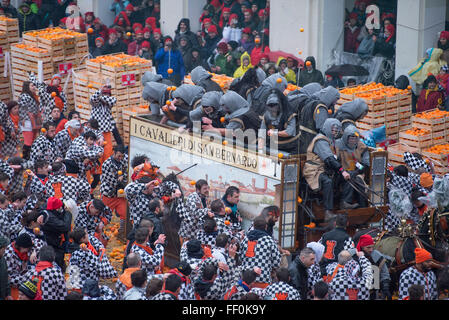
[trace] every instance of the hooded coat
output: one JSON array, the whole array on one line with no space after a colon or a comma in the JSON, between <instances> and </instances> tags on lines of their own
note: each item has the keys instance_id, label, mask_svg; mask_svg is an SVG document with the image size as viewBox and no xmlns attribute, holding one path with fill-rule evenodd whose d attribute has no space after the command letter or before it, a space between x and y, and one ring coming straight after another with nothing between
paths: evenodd
<instances>
[{"instance_id":1,"label":"hooded coat","mask_svg":"<svg viewBox=\"0 0 449 320\"><path fill-rule=\"evenodd\" d=\"M309 56L308 58L307 56L303 69L301 69L300 74L298 78L298 86L302 87L312 82L316 82L322 84L320 85L324 85L324 79L322 74L321 71L317 70L316 67L316 62L314 57L313 56ZM309 72L305 66L306 62L310 61L312 65L312 70Z\"/></svg>"},{"instance_id":2,"label":"hooded coat","mask_svg":"<svg viewBox=\"0 0 449 320\"><path fill-rule=\"evenodd\" d=\"M173 98L179 98L183 100L188 106L179 107L174 111L165 112L169 119L178 123L186 123L189 118L189 113L191 110L196 108L199 103L202 96L205 92L203 88L199 86L187 84L183 84L175 90L172 94ZM173 115L174 117L170 116Z\"/></svg>"},{"instance_id":3,"label":"hooded coat","mask_svg":"<svg viewBox=\"0 0 449 320\"><path fill-rule=\"evenodd\" d=\"M344 103L338 110L335 115L335 118L339 120L342 124L342 131L350 124L356 125L355 124L356 121L360 121L366 115L368 111L368 106L363 99L358 98L354 100Z\"/></svg>"},{"instance_id":4,"label":"hooded coat","mask_svg":"<svg viewBox=\"0 0 449 320\"><path fill-rule=\"evenodd\" d=\"M222 92L222 90L218 84L210 78L212 78L212 75L205 69L201 66L196 66L191 72L191 78L193 82L195 85L203 87L206 92L213 91L217 91Z\"/></svg>"},{"instance_id":5,"label":"hooded coat","mask_svg":"<svg viewBox=\"0 0 449 320\"><path fill-rule=\"evenodd\" d=\"M350 136L356 135L360 136L360 133L354 125L348 125L344 131L341 138L336 141L336 146L338 157L340 160L344 169L348 171L356 171L356 169L354 161L360 162L363 166L369 166L370 162L368 149L364 143L359 139L358 143L354 146L349 145L348 140Z\"/></svg>"},{"instance_id":6,"label":"hooded coat","mask_svg":"<svg viewBox=\"0 0 449 320\"><path fill-rule=\"evenodd\" d=\"M222 92L215 91L205 92L201 99L201 106L193 110L189 113L190 122L197 121L201 121L202 117L209 117L212 121L212 126L217 128L222 128L223 126L219 119L222 116L224 116L224 112L220 108L220 100L223 94ZM203 109L203 106L213 107L215 111L213 117L208 116Z\"/></svg>"},{"instance_id":7,"label":"hooded coat","mask_svg":"<svg viewBox=\"0 0 449 320\"><path fill-rule=\"evenodd\" d=\"M185 73L185 68L183 59L180 51L173 47L172 49L166 52L162 46L155 54L154 59L157 64L158 73L162 75L164 79L165 78L169 78L173 76L179 76L180 80L184 79ZM170 67L173 71L173 74L168 74L168 70Z\"/></svg>"},{"instance_id":8,"label":"hooded coat","mask_svg":"<svg viewBox=\"0 0 449 320\"><path fill-rule=\"evenodd\" d=\"M321 90L322 86L318 83L310 83L305 86L299 90L296 90L288 93L287 97L290 104L293 110L293 111L297 113L298 117L301 113L302 108L312 99L316 98L312 98L313 94Z\"/></svg>"},{"instance_id":9,"label":"hooded coat","mask_svg":"<svg viewBox=\"0 0 449 320\"><path fill-rule=\"evenodd\" d=\"M257 132L260 127L260 119L253 111L250 107L248 102L236 92L229 90L220 98L220 104L223 110L227 113L225 117L227 121L226 129L241 129L244 131L248 129L253 129Z\"/></svg>"},{"instance_id":10,"label":"hooded coat","mask_svg":"<svg viewBox=\"0 0 449 320\"><path fill-rule=\"evenodd\" d=\"M280 63L284 61L287 65L287 61L286 58L282 57L279 57L277 61L276 65L282 73L286 80L290 83L296 84L296 76L295 72L287 67L283 70L280 69Z\"/></svg>"},{"instance_id":11,"label":"hooded coat","mask_svg":"<svg viewBox=\"0 0 449 320\"><path fill-rule=\"evenodd\" d=\"M422 84L427 78L429 73L436 75L438 74L442 66L443 66L447 63L441 57L443 53L442 49L435 48L431 48L426 51L428 57L421 59L417 66L410 70L408 74L409 74L410 78L418 84Z\"/></svg>"},{"instance_id":12,"label":"hooded coat","mask_svg":"<svg viewBox=\"0 0 449 320\"><path fill-rule=\"evenodd\" d=\"M266 109L265 107L266 101L271 89L276 89L282 92L284 92L288 84L286 79L278 73L277 73L268 77L262 82L261 86L256 89L252 95L252 96L248 97L248 101L256 114L261 115L265 113ZM281 80L281 82L278 82L279 77Z\"/></svg>"},{"instance_id":13,"label":"hooded coat","mask_svg":"<svg viewBox=\"0 0 449 320\"><path fill-rule=\"evenodd\" d=\"M242 54L240 58L241 63L240 67L236 69L233 76L236 78L242 77L250 68L253 68L253 66L251 62L251 56L246 52ZM244 66L243 61L245 58L249 59L249 63L246 67Z\"/></svg>"},{"instance_id":14,"label":"hooded coat","mask_svg":"<svg viewBox=\"0 0 449 320\"><path fill-rule=\"evenodd\" d=\"M178 47L179 49L180 45L179 42L182 35L186 36L192 47L198 47L199 45L197 36L190 29L190 20L187 18L182 18L178 24L177 29L175 32L174 42ZM180 29L180 24L182 23L186 24L186 30L183 34Z\"/></svg>"},{"instance_id":15,"label":"hooded coat","mask_svg":"<svg viewBox=\"0 0 449 320\"><path fill-rule=\"evenodd\" d=\"M25 3L23 3L17 10L18 14L18 18L19 24L20 35L22 35L22 33L26 31L35 30L40 28L40 25L38 17L35 13L33 13L29 5ZM28 8L28 12L24 14L23 10L24 6Z\"/></svg>"},{"instance_id":16,"label":"hooded coat","mask_svg":"<svg viewBox=\"0 0 449 320\"><path fill-rule=\"evenodd\" d=\"M142 98L147 101L152 102L156 102L158 103L160 107L164 105L168 97L167 92L168 85L162 83L156 82L146 82L142 93Z\"/></svg>"}]
</instances>

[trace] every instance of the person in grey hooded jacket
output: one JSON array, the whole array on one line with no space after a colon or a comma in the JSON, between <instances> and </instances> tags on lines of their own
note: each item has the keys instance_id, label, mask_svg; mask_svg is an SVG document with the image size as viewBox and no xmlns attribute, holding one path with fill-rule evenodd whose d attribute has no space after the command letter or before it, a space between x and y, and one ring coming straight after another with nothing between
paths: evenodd
<instances>
[{"instance_id":1,"label":"person in grey hooded jacket","mask_svg":"<svg viewBox=\"0 0 449 320\"><path fill-rule=\"evenodd\" d=\"M236 92L229 89L220 99L220 106L225 114L223 124L226 128L217 128L212 126L212 124L206 125L203 126L203 130L216 130L223 136L225 136L228 129L234 131L239 129L243 131L250 129L254 130L255 134L255 138L257 138L257 134L260 127L260 119L254 111L250 107L248 102ZM258 142L256 141L251 141L250 144Z\"/></svg>"},{"instance_id":2,"label":"person in grey hooded jacket","mask_svg":"<svg viewBox=\"0 0 449 320\"><path fill-rule=\"evenodd\" d=\"M345 103L339 108L335 114L335 118L339 120L342 124L342 130L344 131L347 126L351 124L355 126L355 122L360 120L364 118L368 112L368 106L363 99L358 98L351 101Z\"/></svg>"},{"instance_id":3,"label":"person in grey hooded jacket","mask_svg":"<svg viewBox=\"0 0 449 320\"><path fill-rule=\"evenodd\" d=\"M257 115L261 116L265 113L266 109L266 102L271 89L277 89L284 92L287 87L288 83L286 79L278 73L275 73L262 81L261 85L254 91L252 95L248 96L248 101L252 109Z\"/></svg>"},{"instance_id":4,"label":"person in grey hooded jacket","mask_svg":"<svg viewBox=\"0 0 449 320\"><path fill-rule=\"evenodd\" d=\"M222 92L221 88L216 82L212 80L212 74L211 74L205 69L201 66L196 66L191 72L191 77L192 81L195 85L200 86L204 88L206 92L213 91L217 91Z\"/></svg>"},{"instance_id":5,"label":"person in grey hooded jacket","mask_svg":"<svg viewBox=\"0 0 449 320\"><path fill-rule=\"evenodd\" d=\"M289 102L294 111L299 115L300 115L303 107L312 99L316 99L316 97L312 98L313 94L320 91L323 87L318 83L314 82L306 85L300 89L295 90L288 93L287 96Z\"/></svg>"},{"instance_id":6,"label":"person in grey hooded jacket","mask_svg":"<svg viewBox=\"0 0 449 320\"><path fill-rule=\"evenodd\" d=\"M193 127L193 122L201 122L202 127L205 127L210 124L216 128L224 128L223 122L220 122L220 118L225 116L225 113L221 110L220 105L220 100L223 95L222 92L215 91L211 91L204 94L201 99L201 105L193 110L189 114L189 120L185 128L191 131Z\"/></svg>"},{"instance_id":7,"label":"person in grey hooded jacket","mask_svg":"<svg viewBox=\"0 0 449 320\"><path fill-rule=\"evenodd\" d=\"M337 119L329 118L324 123L320 133L313 138L307 149L307 159L304 165L303 174L310 188L314 191L322 191L323 199L323 203L325 210L325 222L335 218L335 214L333 214L334 204L334 184L340 173L346 181L350 178L350 174L344 170L341 164L336 158L335 141L341 136L341 124Z\"/></svg>"},{"instance_id":8,"label":"person in grey hooded jacket","mask_svg":"<svg viewBox=\"0 0 449 320\"><path fill-rule=\"evenodd\" d=\"M354 125L348 125L344 131L342 137L336 141L336 146L337 156L344 170L348 172L353 180L360 186L359 189L365 189L361 186L364 186L363 175L366 169L370 164L370 156L368 147L360 140L360 133ZM367 202L366 197L358 193L347 181L343 180L340 184L341 190L340 209L352 209L359 206L362 207L367 207ZM352 204L355 196L356 200L356 204Z\"/></svg>"},{"instance_id":9,"label":"person in grey hooded jacket","mask_svg":"<svg viewBox=\"0 0 449 320\"><path fill-rule=\"evenodd\" d=\"M202 87L194 85L187 84L183 84L176 89L172 94L173 100L169 104L165 104L162 108L164 113L164 117L162 118L161 123L165 123L169 120L171 120L174 126L174 123L179 124L187 124L189 117L189 112L198 107L201 101L201 99L205 91Z\"/></svg>"},{"instance_id":10,"label":"person in grey hooded jacket","mask_svg":"<svg viewBox=\"0 0 449 320\"><path fill-rule=\"evenodd\" d=\"M142 94L142 98L150 103L151 109L151 113L154 115L159 115L161 107L165 105L167 100L169 100L171 91L168 90L168 85L163 83L150 81L145 81L147 82L143 83L144 87Z\"/></svg>"},{"instance_id":11,"label":"person in grey hooded jacket","mask_svg":"<svg viewBox=\"0 0 449 320\"><path fill-rule=\"evenodd\" d=\"M329 86L318 91L313 94L312 95L309 102L301 109L300 124L300 132L301 130L300 140L299 153L305 153L311 141L322 128L325 121L332 116L334 110L334 106L340 97L340 93L336 88Z\"/></svg>"}]
</instances>

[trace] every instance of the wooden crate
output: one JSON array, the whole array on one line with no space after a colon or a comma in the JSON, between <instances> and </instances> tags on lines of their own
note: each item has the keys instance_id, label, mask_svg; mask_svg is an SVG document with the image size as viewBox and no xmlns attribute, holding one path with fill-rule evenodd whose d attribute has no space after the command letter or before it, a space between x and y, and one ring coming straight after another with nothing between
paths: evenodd
<instances>
[{"instance_id":1,"label":"wooden crate","mask_svg":"<svg viewBox=\"0 0 449 320\"><path fill-rule=\"evenodd\" d=\"M433 145L433 136L431 132L427 134L420 135L418 136L409 134L404 130L399 132L399 142L404 145L417 148L421 150L424 148L429 147Z\"/></svg>"},{"instance_id":2,"label":"wooden crate","mask_svg":"<svg viewBox=\"0 0 449 320\"><path fill-rule=\"evenodd\" d=\"M29 72L32 72L37 75L39 71L37 62L42 61L42 73L44 80L50 79L54 73L50 53L46 50L27 46L23 44L11 44L11 63L13 82L13 86L12 90L14 98L17 100L22 90L23 81L29 81Z\"/></svg>"},{"instance_id":3,"label":"wooden crate","mask_svg":"<svg viewBox=\"0 0 449 320\"><path fill-rule=\"evenodd\" d=\"M9 18L2 16L0 16L0 32L4 32L6 37L6 42L5 47L2 46L3 50L8 50L10 49L10 45L14 43L18 43L20 39L19 36L19 26L18 19L16 18Z\"/></svg>"},{"instance_id":4,"label":"wooden crate","mask_svg":"<svg viewBox=\"0 0 449 320\"><path fill-rule=\"evenodd\" d=\"M364 100L367 103L369 112L370 111L382 111L386 109L385 101L386 101L385 97L384 97L369 99L357 96L359 95L355 93L354 98L360 98Z\"/></svg>"},{"instance_id":5,"label":"wooden crate","mask_svg":"<svg viewBox=\"0 0 449 320\"><path fill-rule=\"evenodd\" d=\"M443 175L447 173L449 173L449 152L446 153L448 154L436 154L432 152L429 152L428 149L423 149L422 153L423 156L429 158L433 162L435 171L436 174Z\"/></svg>"},{"instance_id":6,"label":"wooden crate","mask_svg":"<svg viewBox=\"0 0 449 320\"><path fill-rule=\"evenodd\" d=\"M387 150L388 154L388 160L390 161L394 161L397 163L401 164L405 164L403 157L403 154L406 152L414 153L415 152L420 152L420 150L416 148L406 145L399 143L395 143L397 144L393 144L389 145Z\"/></svg>"},{"instance_id":7,"label":"wooden crate","mask_svg":"<svg viewBox=\"0 0 449 320\"><path fill-rule=\"evenodd\" d=\"M431 131L443 131L449 129L449 116L435 119L429 119L417 117L416 115L411 117L412 125L415 127L420 128L427 129ZM434 109L425 112L423 113L427 113L436 110Z\"/></svg>"}]
</instances>

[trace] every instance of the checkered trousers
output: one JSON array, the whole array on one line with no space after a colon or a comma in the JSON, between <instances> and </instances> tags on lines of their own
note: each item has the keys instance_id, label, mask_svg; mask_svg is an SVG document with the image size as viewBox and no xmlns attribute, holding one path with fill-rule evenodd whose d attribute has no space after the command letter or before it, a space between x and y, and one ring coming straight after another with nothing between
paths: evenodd
<instances>
[{"instance_id":1,"label":"checkered trousers","mask_svg":"<svg viewBox=\"0 0 449 320\"><path fill-rule=\"evenodd\" d=\"M425 273L418 271L415 266L412 266L402 272L400 276L399 283L399 299L403 299L409 295L408 292L409 287L414 284L418 284L424 286L424 300L438 300L438 295L436 277L435 273L432 271Z\"/></svg>"},{"instance_id":2,"label":"checkered trousers","mask_svg":"<svg viewBox=\"0 0 449 320\"><path fill-rule=\"evenodd\" d=\"M31 278L40 278L41 280L42 300L63 300L67 294L67 290L64 276L61 269L58 265L54 264L53 267L49 267L39 272L34 269L31 273L32 274Z\"/></svg>"},{"instance_id":3,"label":"checkered trousers","mask_svg":"<svg viewBox=\"0 0 449 320\"><path fill-rule=\"evenodd\" d=\"M240 245L240 256L242 263L241 269L252 269L255 267L259 267L262 271L261 275L257 279L258 282L270 283L272 282L271 273L272 269L280 267L281 255L276 243L273 238L267 235L262 237L258 239L254 249L254 257L249 257L246 255L248 247L248 239L246 235Z\"/></svg>"}]
</instances>

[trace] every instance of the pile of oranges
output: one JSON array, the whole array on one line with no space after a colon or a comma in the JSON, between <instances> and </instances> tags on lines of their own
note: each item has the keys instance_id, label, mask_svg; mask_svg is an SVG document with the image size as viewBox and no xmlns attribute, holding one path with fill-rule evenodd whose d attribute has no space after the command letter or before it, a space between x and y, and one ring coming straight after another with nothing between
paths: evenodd
<instances>
[{"instance_id":1,"label":"pile of oranges","mask_svg":"<svg viewBox=\"0 0 449 320\"><path fill-rule=\"evenodd\" d=\"M0 16L0 20L5 21L13 22L18 20L17 19L11 18L4 16Z\"/></svg>"},{"instance_id":2,"label":"pile of oranges","mask_svg":"<svg viewBox=\"0 0 449 320\"><path fill-rule=\"evenodd\" d=\"M109 255L109 257L111 260L112 261L116 261L118 262L123 261L123 260L125 256L126 245L122 245L124 246L120 246L113 249Z\"/></svg>"},{"instance_id":3,"label":"pile of oranges","mask_svg":"<svg viewBox=\"0 0 449 320\"><path fill-rule=\"evenodd\" d=\"M342 94L350 95L355 94L355 98L363 98L368 99L389 97L393 97L399 95L406 95L411 92L407 89L398 89L393 87L385 86L381 83L376 83L372 82L367 84L354 86L354 87L345 88L339 91Z\"/></svg>"},{"instance_id":4,"label":"pile of oranges","mask_svg":"<svg viewBox=\"0 0 449 320\"><path fill-rule=\"evenodd\" d=\"M416 119L417 118L426 119L439 119L449 117L449 112L447 111L443 111L438 109L434 109L434 110L426 112L423 112L415 114Z\"/></svg>"},{"instance_id":5,"label":"pile of oranges","mask_svg":"<svg viewBox=\"0 0 449 320\"><path fill-rule=\"evenodd\" d=\"M425 152L441 155L449 155L449 144L445 143L447 144L439 144L423 150Z\"/></svg>"},{"instance_id":6,"label":"pile of oranges","mask_svg":"<svg viewBox=\"0 0 449 320\"><path fill-rule=\"evenodd\" d=\"M35 52L40 53L48 53L48 51L47 50L35 47L26 45L22 43L12 45L18 48L23 49L27 51Z\"/></svg>"},{"instance_id":7,"label":"pile of oranges","mask_svg":"<svg viewBox=\"0 0 449 320\"><path fill-rule=\"evenodd\" d=\"M234 78L221 74L210 73L212 76L212 80L216 82L221 88L226 90L229 89L230 86ZM184 83L189 84L194 84L191 78L190 74L184 77Z\"/></svg>"},{"instance_id":8,"label":"pile of oranges","mask_svg":"<svg viewBox=\"0 0 449 320\"><path fill-rule=\"evenodd\" d=\"M58 27L54 27L56 28L48 28L35 31L31 31L26 33L26 35L39 38L50 40L55 40L72 38L77 37L81 37L85 36L81 33L65 29Z\"/></svg>"},{"instance_id":9,"label":"pile of oranges","mask_svg":"<svg viewBox=\"0 0 449 320\"><path fill-rule=\"evenodd\" d=\"M149 60L141 58L136 56L132 56L125 54L118 54L114 55L110 55L100 56L96 58L88 60L93 63L99 63L99 64L111 67L132 66L136 66L148 64Z\"/></svg>"},{"instance_id":10,"label":"pile of oranges","mask_svg":"<svg viewBox=\"0 0 449 320\"><path fill-rule=\"evenodd\" d=\"M426 135L432 133L429 130L425 129L415 128L411 128L413 129L406 130L405 133L410 135L417 136L421 136Z\"/></svg>"}]
</instances>

